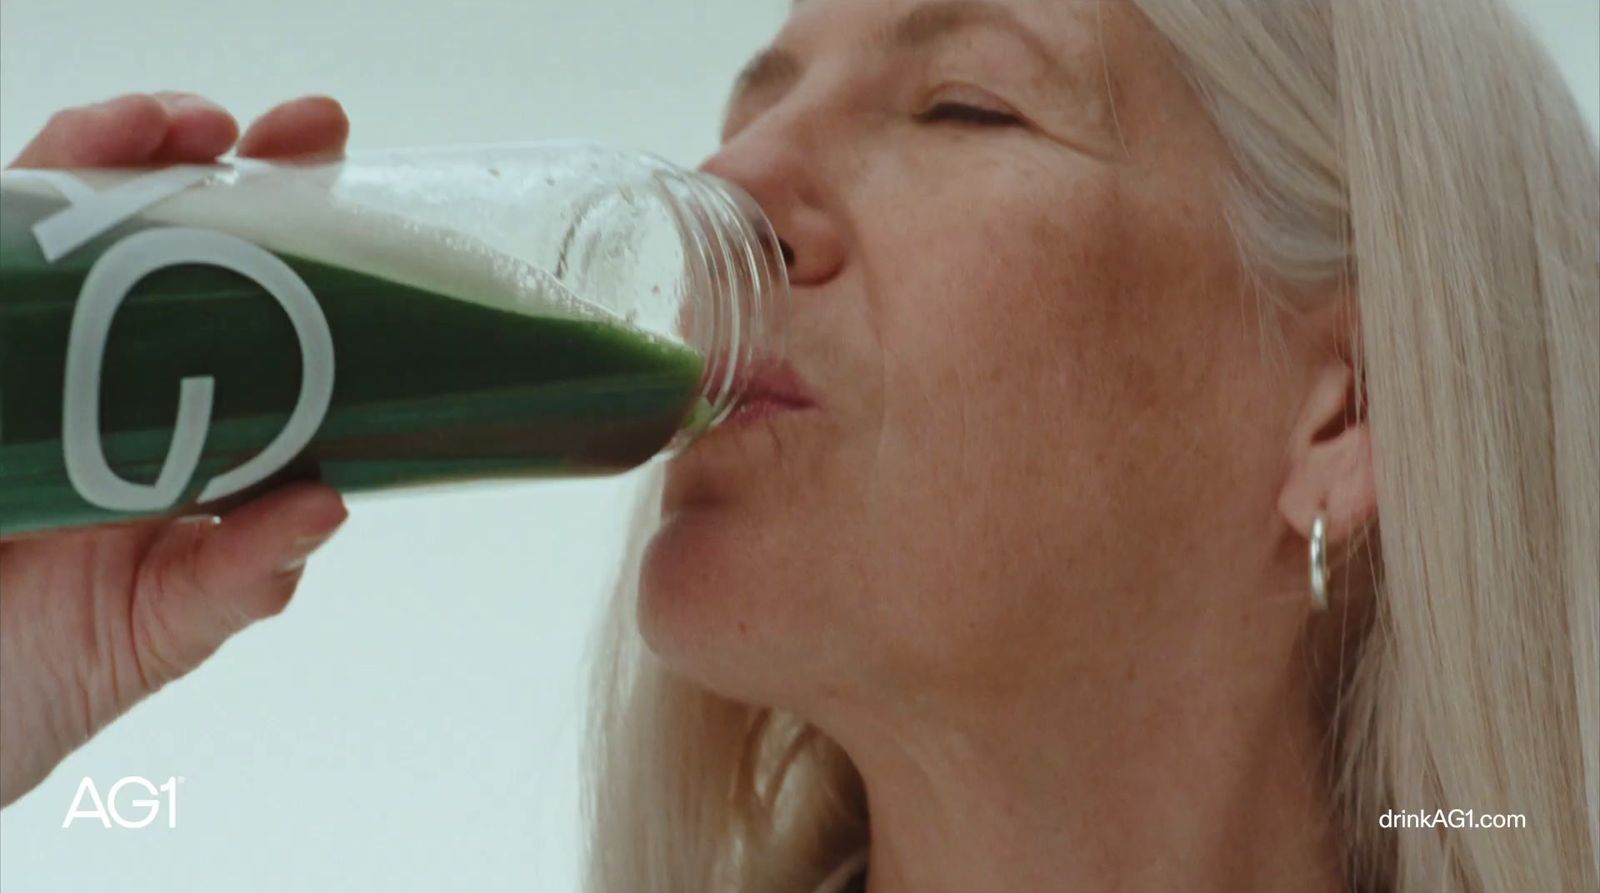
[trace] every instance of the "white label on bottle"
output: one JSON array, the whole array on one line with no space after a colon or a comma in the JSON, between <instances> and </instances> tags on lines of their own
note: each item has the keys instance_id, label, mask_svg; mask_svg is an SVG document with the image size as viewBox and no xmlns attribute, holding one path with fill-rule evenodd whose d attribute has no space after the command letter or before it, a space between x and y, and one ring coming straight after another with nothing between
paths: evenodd
<instances>
[{"instance_id":1,"label":"white label on bottle","mask_svg":"<svg viewBox=\"0 0 1600 893\"><path fill-rule=\"evenodd\" d=\"M164 227L140 231L121 239L95 261L81 287L69 335L63 398L63 437L65 465L72 485L87 502L112 510L151 511L169 508L179 499L196 470L209 428L214 378L194 375L181 380L177 421L163 466L154 484L138 484L119 477L105 459L99 423L99 401L105 348L114 315L135 284L155 270L174 265L198 263L224 267L252 279L282 305L296 332L302 359L301 391L288 422L273 441L252 459L210 480L198 495L201 502L217 499L256 484L287 464L310 440L322 422L331 400L335 368L332 338L324 314L306 283L282 260L254 244L226 233L189 227ZM59 190L70 206L35 225L33 232L50 263L145 208L205 178L215 167L177 166L136 178L101 194L68 173L57 171L29 171Z\"/></svg>"},{"instance_id":2,"label":"white label on bottle","mask_svg":"<svg viewBox=\"0 0 1600 893\"><path fill-rule=\"evenodd\" d=\"M57 188L70 205L35 225L33 233L47 262L54 262L66 254L147 207L171 196L217 172L218 167L210 165L175 165L134 178L104 192L96 192L73 175L64 171L28 170L26 176L44 181Z\"/></svg>"}]
</instances>

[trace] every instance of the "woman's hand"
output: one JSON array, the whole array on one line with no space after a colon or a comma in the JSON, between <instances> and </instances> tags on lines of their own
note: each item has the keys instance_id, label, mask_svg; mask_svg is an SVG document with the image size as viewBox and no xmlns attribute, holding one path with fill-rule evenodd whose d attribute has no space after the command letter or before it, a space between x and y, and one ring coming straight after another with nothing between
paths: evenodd
<instances>
[{"instance_id":1,"label":"woman's hand","mask_svg":"<svg viewBox=\"0 0 1600 893\"><path fill-rule=\"evenodd\" d=\"M32 789L67 755L142 698L194 668L233 634L252 622L281 611L297 586L306 556L331 535L347 515L339 493L324 484L288 484L235 509L224 518L143 521L0 540L0 807ZM57 168L210 161L236 145L238 155L265 157L342 155L349 124L338 102L317 96L279 104L253 123L240 140L237 121L223 108L191 93L130 94L57 113L12 164L16 167Z\"/></svg>"}]
</instances>

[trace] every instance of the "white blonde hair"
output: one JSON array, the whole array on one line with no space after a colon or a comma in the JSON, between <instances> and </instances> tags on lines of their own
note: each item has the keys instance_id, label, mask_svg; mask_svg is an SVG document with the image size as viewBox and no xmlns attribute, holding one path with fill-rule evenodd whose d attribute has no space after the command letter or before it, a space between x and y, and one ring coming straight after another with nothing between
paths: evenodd
<instances>
[{"instance_id":1,"label":"white blonde hair","mask_svg":"<svg viewBox=\"0 0 1600 893\"><path fill-rule=\"evenodd\" d=\"M1375 610L1340 681L1327 758L1351 883L1386 891L1600 890L1600 170L1594 140L1558 70L1504 0L1131 0L1165 39L1233 155L1227 216L1244 266L1280 319L1347 292L1358 297L1352 341L1377 467L1379 520L1371 551ZM658 520L659 472L645 489L597 654L584 809L592 830L586 877L589 893L794 893L809 890L867 842L866 800L858 772L838 745L795 715L725 700L670 673L645 649L634 621L640 555ZM1383 811L1460 808L1527 816L1524 830L1381 830Z\"/></svg>"}]
</instances>

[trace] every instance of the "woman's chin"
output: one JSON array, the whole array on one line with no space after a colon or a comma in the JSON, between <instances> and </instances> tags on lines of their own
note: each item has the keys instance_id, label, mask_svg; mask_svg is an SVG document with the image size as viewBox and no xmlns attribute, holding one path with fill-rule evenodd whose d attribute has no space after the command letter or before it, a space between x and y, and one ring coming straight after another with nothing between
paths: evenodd
<instances>
[{"instance_id":1,"label":"woman's chin","mask_svg":"<svg viewBox=\"0 0 1600 893\"><path fill-rule=\"evenodd\" d=\"M782 650L783 636L774 636L773 625L789 613L779 605L781 588L762 556L768 537L718 510L685 510L668 516L647 547L641 567L637 610L640 632L651 651L676 671L733 697L755 697L755 693L746 683L755 683Z\"/></svg>"}]
</instances>

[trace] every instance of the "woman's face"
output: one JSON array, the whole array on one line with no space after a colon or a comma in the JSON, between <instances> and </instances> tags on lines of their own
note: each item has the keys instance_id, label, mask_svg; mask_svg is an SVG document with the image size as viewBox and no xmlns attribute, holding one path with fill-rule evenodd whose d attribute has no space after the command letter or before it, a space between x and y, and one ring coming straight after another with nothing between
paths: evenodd
<instances>
[{"instance_id":1,"label":"woman's face","mask_svg":"<svg viewBox=\"0 0 1600 893\"><path fill-rule=\"evenodd\" d=\"M1125 2L918 2L914 0L800 0L777 38L736 86L720 150L703 166L752 192L791 249L795 315L787 358L817 406L717 430L673 461L641 582L640 623L650 647L678 671L732 697L818 711L826 700L937 691L991 697L1038 679L1057 686L1074 661L1137 649L1140 635L1203 607L1226 610L1242 593L1219 583L1266 573L1280 544L1274 515L1289 407L1266 365L1215 185L1225 160L1218 137L1146 22Z\"/></svg>"}]
</instances>

